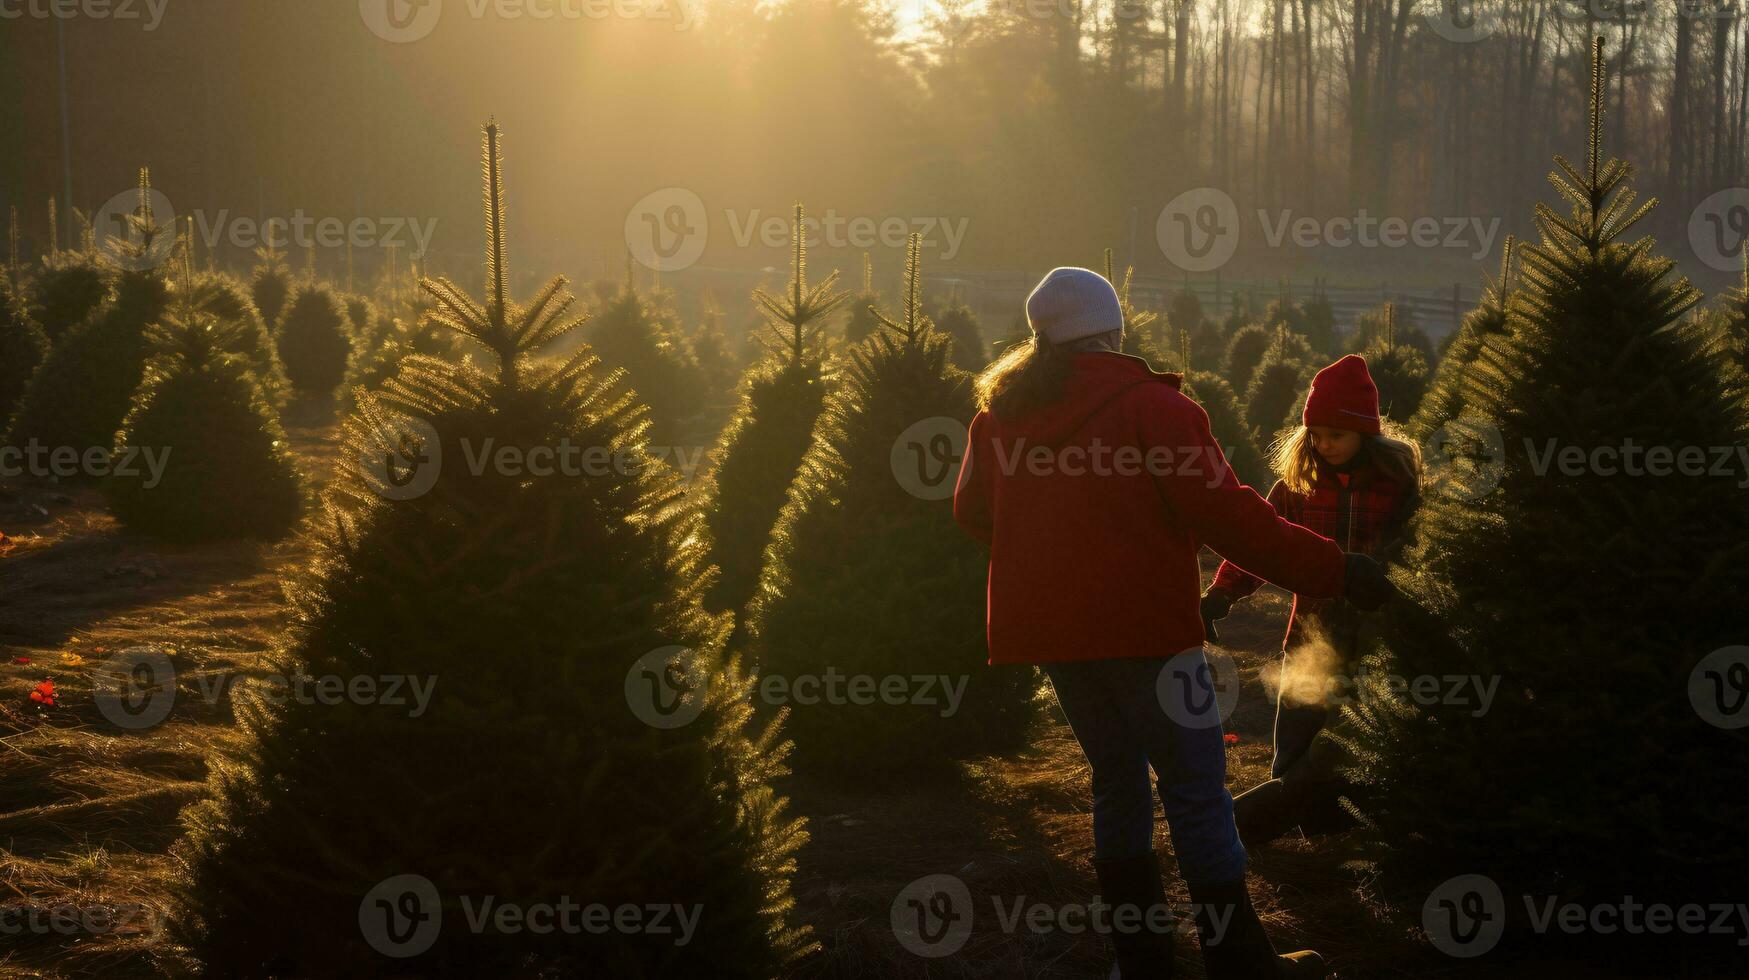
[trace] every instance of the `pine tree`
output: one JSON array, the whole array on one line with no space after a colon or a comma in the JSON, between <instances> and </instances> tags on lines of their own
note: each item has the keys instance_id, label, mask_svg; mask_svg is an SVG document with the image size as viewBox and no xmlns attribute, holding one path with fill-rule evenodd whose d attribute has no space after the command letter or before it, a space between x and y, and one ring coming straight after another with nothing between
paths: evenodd
<instances>
[{"instance_id":1,"label":"pine tree","mask_svg":"<svg viewBox=\"0 0 1749 980\"><path fill-rule=\"evenodd\" d=\"M1396 340L1395 305L1387 303L1385 309L1385 325L1374 344L1362 352L1370 373L1378 389L1380 409L1385 416L1394 419L1407 419L1416 413L1427 390L1430 374L1426 357L1416 348L1398 344Z\"/></svg>"},{"instance_id":2,"label":"pine tree","mask_svg":"<svg viewBox=\"0 0 1749 980\"><path fill-rule=\"evenodd\" d=\"M1121 283L1113 277L1113 250L1107 247L1104 251L1104 275L1118 293L1124 326L1121 352L1144 359L1156 371L1165 371L1166 358L1152 341L1151 337L1159 317L1155 312L1138 310L1133 305L1130 298L1134 267L1128 267Z\"/></svg>"},{"instance_id":3,"label":"pine tree","mask_svg":"<svg viewBox=\"0 0 1749 980\"><path fill-rule=\"evenodd\" d=\"M805 927L795 925L788 880L805 833L769 784L784 771L774 725L753 731L746 681L721 651L728 620L701 611L700 515L684 505L676 474L643 451L644 412L586 348L560 362L540 355L577 326L559 278L524 305L509 299L497 125L486 127L487 297L476 301L447 279L422 283L440 304L433 317L494 352L491 370L418 356L346 422L347 460L309 542L319 557L292 590L296 611L281 666L314 677L406 676L437 681L421 715L402 705L238 697L249 737L236 755L215 762L211 798L185 811L176 928L208 976L680 976L771 977L811 946ZM500 905L679 906L699 916L689 943L652 931L466 929L464 899L477 907L489 895ZM433 885L443 922L426 951L397 960L372 949L361 929L360 903L384 880L416 873ZM465 446L503 450L599 446L626 464L566 473L465 465ZM635 684L654 695L683 673L677 700L638 709ZM426 460L386 474L377 462L407 453ZM404 486L429 478L426 492L383 494Z\"/></svg>"},{"instance_id":4,"label":"pine tree","mask_svg":"<svg viewBox=\"0 0 1749 980\"><path fill-rule=\"evenodd\" d=\"M844 341L851 346L859 344L876 331L880 324L874 312L881 302L878 292L874 289L872 267L868 253L863 252L863 274L861 290L848 304L844 325Z\"/></svg>"},{"instance_id":5,"label":"pine tree","mask_svg":"<svg viewBox=\"0 0 1749 980\"><path fill-rule=\"evenodd\" d=\"M279 323L275 338L286 375L294 388L301 392L324 394L331 392L343 381L352 348L349 326L341 301L326 285L310 281L298 286Z\"/></svg>"},{"instance_id":6,"label":"pine tree","mask_svg":"<svg viewBox=\"0 0 1749 980\"><path fill-rule=\"evenodd\" d=\"M161 317L168 303L169 289L160 271L150 264L160 253L160 240L171 231L157 223L151 207L149 173L142 168L139 207L127 217L131 234L108 244L128 267L117 276L114 299L93 313L58 342L30 380L14 414L6 440L10 446L28 450L32 443L51 451L68 448L80 453L109 449L141 381L148 352L144 331Z\"/></svg>"},{"instance_id":7,"label":"pine tree","mask_svg":"<svg viewBox=\"0 0 1749 980\"><path fill-rule=\"evenodd\" d=\"M1345 352L1359 354L1379 345L1385 336L1388 318L1394 345L1409 347L1418 351L1430 362L1436 359L1435 345L1425 331L1415 324L1412 314L1398 309L1395 304L1386 302L1376 309L1364 312L1357 319L1355 326L1346 336Z\"/></svg>"},{"instance_id":8,"label":"pine tree","mask_svg":"<svg viewBox=\"0 0 1749 980\"><path fill-rule=\"evenodd\" d=\"M1277 326L1273 340L1261 362L1251 376L1244 399L1244 418L1256 447L1267 447L1274 444L1283 428L1298 422L1298 409L1303 403L1314 369L1306 356L1309 352L1302 339L1288 332L1285 326Z\"/></svg>"},{"instance_id":9,"label":"pine tree","mask_svg":"<svg viewBox=\"0 0 1749 980\"><path fill-rule=\"evenodd\" d=\"M723 325L725 313L707 288L702 298L702 312L701 321L692 341L693 349L713 404L733 397L741 363L732 348Z\"/></svg>"},{"instance_id":10,"label":"pine tree","mask_svg":"<svg viewBox=\"0 0 1749 980\"><path fill-rule=\"evenodd\" d=\"M748 651L764 680L843 677L886 678L941 674L966 685L957 711L947 711L941 697L936 704L834 703L827 699L790 704L790 729L797 742L797 770L813 777L942 774L951 759L1010 748L1020 743L1034 717L1035 672L988 668L984 632L986 551L956 528L941 487L951 490L957 460L907 456L901 439L915 436L919 424L963 431L974 413L970 377L948 360L949 341L921 312L920 235L909 244L902 312L897 322L882 315L882 329L849 352L844 385L831 396L776 527L756 596L750 606ZM930 436L913 443L917 456L928 454L940 439Z\"/></svg>"},{"instance_id":11,"label":"pine tree","mask_svg":"<svg viewBox=\"0 0 1749 980\"><path fill-rule=\"evenodd\" d=\"M797 204L792 229L793 248L789 288L782 297L757 289L752 297L769 319L768 327L775 338L764 361L750 370L741 388L740 405L723 432L713 454L715 468L705 492L707 525L712 541L709 559L721 572L706 597L707 609L741 611L757 589L763 556L790 485L804 457L825 400L823 333L829 316L846 300L846 294L835 290L837 272L811 287L807 281L802 207Z\"/></svg>"},{"instance_id":12,"label":"pine tree","mask_svg":"<svg viewBox=\"0 0 1749 980\"><path fill-rule=\"evenodd\" d=\"M1303 333L1314 352L1321 357L1334 354L1336 347L1336 332L1334 311L1326 295L1321 288L1299 306L1303 328Z\"/></svg>"},{"instance_id":13,"label":"pine tree","mask_svg":"<svg viewBox=\"0 0 1749 980\"><path fill-rule=\"evenodd\" d=\"M975 373L982 370L988 363L986 347L975 314L963 301L956 292L939 312L935 320L939 329L953 339L951 356L956 366L969 372Z\"/></svg>"},{"instance_id":14,"label":"pine tree","mask_svg":"<svg viewBox=\"0 0 1749 980\"><path fill-rule=\"evenodd\" d=\"M302 507L300 479L275 410L264 395L249 361L233 352L249 346L248 336L260 325L247 319L222 319L201 304L201 295L191 282L185 286L181 308L147 329L147 340L154 353L115 443L120 459L130 453L149 463L157 453L163 469L155 473L148 464L120 468L103 481L112 512L126 527L164 538L189 541L239 537L273 539L284 535L295 525Z\"/></svg>"},{"instance_id":15,"label":"pine tree","mask_svg":"<svg viewBox=\"0 0 1749 980\"><path fill-rule=\"evenodd\" d=\"M374 306L367 297L349 292L344 299L344 306L350 334L359 338L374 329L378 316Z\"/></svg>"},{"instance_id":16,"label":"pine tree","mask_svg":"<svg viewBox=\"0 0 1749 980\"><path fill-rule=\"evenodd\" d=\"M258 262L251 274L251 296L257 310L270 329L277 329L279 320L291 291L291 274L284 262L285 253L268 246L256 250Z\"/></svg>"},{"instance_id":17,"label":"pine tree","mask_svg":"<svg viewBox=\"0 0 1749 980\"><path fill-rule=\"evenodd\" d=\"M1448 339L1449 343L1439 359L1426 392L1409 425L1409 431L1418 438L1424 439L1436 433L1462 414L1468 395L1465 389L1470 366L1479 355L1482 345L1505 333L1510 291L1511 264L1515 241L1509 234L1505 240L1498 279L1485 286L1479 305L1466 316L1460 326Z\"/></svg>"},{"instance_id":18,"label":"pine tree","mask_svg":"<svg viewBox=\"0 0 1749 980\"><path fill-rule=\"evenodd\" d=\"M0 277L0 431L4 428L21 399L31 376L49 354L49 342L42 330L30 317L14 293L11 282L7 277Z\"/></svg>"},{"instance_id":19,"label":"pine tree","mask_svg":"<svg viewBox=\"0 0 1749 980\"><path fill-rule=\"evenodd\" d=\"M1170 336L1177 337L1180 332L1188 332L1194 337L1202 328L1208 322L1197 294L1187 288L1173 294L1169 303L1166 317Z\"/></svg>"},{"instance_id":20,"label":"pine tree","mask_svg":"<svg viewBox=\"0 0 1749 980\"><path fill-rule=\"evenodd\" d=\"M1743 267L1738 285L1728 290L1720 296L1717 306L1708 312L1718 334L1718 341L1723 348L1728 359L1742 371L1749 375L1749 247L1743 251Z\"/></svg>"},{"instance_id":21,"label":"pine tree","mask_svg":"<svg viewBox=\"0 0 1749 980\"><path fill-rule=\"evenodd\" d=\"M694 434L701 403L702 374L690 350L675 326L670 311L657 305L638 292L632 261L628 257L625 277L617 293L591 321L584 334L598 356L610 367L624 369L629 385L650 411L650 438L658 446L676 446Z\"/></svg>"},{"instance_id":22,"label":"pine tree","mask_svg":"<svg viewBox=\"0 0 1749 980\"><path fill-rule=\"evenodd\" d=\"M1196 364L1195 339L1182 331L1179 337L1178 368L1183 374L1182 391L1201 406L1209 418L1211 432L1241 482L1267 491L1270 481L1270 473L1253 440L1232 387L1217 373L1192 366Z\"/></svg>"},{"instance_id":23,"label":"pine tree","mask_svg":"<svg viewBox=\"0 0 1749 980\"><path fill-rule=\"evenodd\" d=\"M1269 329L1259 326L1248 326L1235 333L1228 342L1224 364L1225 376L1236 392L1244 392L1249 390L1253 377L1259 366L1273 350L1282 358L1310 363L1317 358L1305 339L1295 334L1278 329Z\"/></svg>"},{"instance_id":24,"label":"pine tree","mask_svg":"<svg viewBox=\"0 0 1749 980\"><path fill-rule=\"evenodd\" d=\"M76 326L84 322L107 298L110 287L110 276L96 255L83 251L63 251L45 263L43 268L32 278L25 289L27 313L41 328L51 342L57 342Z\"/></svg>"},{"instance_id":25,"label":"pine tree","mask_svg":"<svg viewBox=\"0 0 1749 980\"><path fill-rule=\"evenodd\" d=\"M283 409L289 397L290 387L274 341L242 283L229 275L205 273L191 276L192 297L199 310L213 316L220 322L222 334L231 346L226 351L242 356L276 414Z\"/></svg>"},{"instance_id":26,"label":"pine tree","mask_svg":"<svg viewBox=\"0 0 1749 980\"><path fill-rule=\"evenodd\" d=\"M1749 872L1749 785L1725 777L1749 752L1749 729L1710 725L1690 691L1703 657L1743 641L1743 596L1749 595L1749 519L1738 475L1628 473L1620 466L1542 469L1533 458L1553 448L1662 447L1740 446L1746 442L1743 390L1703 334L1680 320L1699 295L1645 239L1622 238L1656 203L1635 204L1628 163L1600 159L1604 73L1601 36L1594 41L1589 146L1580 168L1557 156L1552 181L1571 206L1569 216L1537 205L1538 243L1520 246L1520 274L1504 334L1485 344L1467 370L1465 416L1498 428L1504 443L1496 487L1430 495L1410 525L1411 542L1396 580L1413 602L1396 604L1370 668L1406 678L1466 674L1498 682L1486 713L1448 698L1417 701L1375 687L1346 709L1363 810L1374 828L1385 879L1408 887L1462 873L1488 875L1506 895L1631 896L1637 902L1704 903L1738 893Z\"/></svg>"}]
</instances>

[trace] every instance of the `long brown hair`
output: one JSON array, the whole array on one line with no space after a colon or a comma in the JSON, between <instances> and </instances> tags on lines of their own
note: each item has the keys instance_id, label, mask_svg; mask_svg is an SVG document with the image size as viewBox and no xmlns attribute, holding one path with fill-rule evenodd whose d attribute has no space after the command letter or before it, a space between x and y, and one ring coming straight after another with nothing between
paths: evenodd
<instances>
[{"instance_id":1,"label":"long brown hair","mask_svg":"<svg viewBox=\"0 0 1749 980\"><path fill-rule=\"evenodd\" d=\"M1401 430L1390 420L1381 420L1381 435L1363 434L1361 450L1380 471L1412 492L1419 490L1423 468L1420 447L1403 437ZM1314 485L1320 461L1314 449L1306 426L1301 425L1279 437L1271 450L1271 468L1291 492L1302 495L1310 493Z\"/></svg>"},{"instance_id":2,"label":"long brown hair","mask_svg":"<svg viewBox=\"0 0 1749 980\"><path fill-rule=\"evenodd\" d=\"M1073 354L1035 334L1031 339L1012 346L975 378L974 387L978 407L1004 419L1016 418L1059 399L1074 368Z\"/></svg>"}]
</instances>

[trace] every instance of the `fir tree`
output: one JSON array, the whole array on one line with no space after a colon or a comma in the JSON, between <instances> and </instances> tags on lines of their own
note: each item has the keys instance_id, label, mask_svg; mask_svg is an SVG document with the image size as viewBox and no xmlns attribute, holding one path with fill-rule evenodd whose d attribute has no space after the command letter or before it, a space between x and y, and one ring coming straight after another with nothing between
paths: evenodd
<instances>
[{"instance_id":1,"label":"fir tree","mask_svg":"<svg viewBox=\"0 0 1749 980\"><path fill-rule=\"evenodd\" d=\"M1235 333L1228 342L1224 364L1226 378L1236 392L1248 391L1257 368L1274 349L1281 358L1311 363L1316 357L1308 343L1301 336L1277 329L1267 329L1260 326L1248 326Z\"/></svg>"},{"instance_id":2,"label":"fir tree","mask_svg":"<svg viewBox=\"0 0 1749 980\"><path fill-rule=\"evenodd\" d=\"M1579 168L1557 155L1552 181L1571 206L1568 216L1540 203L1535 210L1540 242L1520 246L1520 270L1505 333L1486 342L1467 369L1465 416L1498 429L1505 445L1496 489L1430 495L1410 525L1411 542L1397 580L1410 598L1384 623L1385 646L1370 666L1400 678L1461 673L1499 682L1487 712L1446 699L1414 700L1376 688L1346 709L1363 810L1372 824L1387 882L1424 885L1461 873L1487 875L1508 895L1632 896L1637 902L1704 903L1738 893L1749 871L1749 784L1719 777L1749 754L1749 728L1709 725L1702 697L1690 698L1704 657L1743 640L1742 596L1749 595L1749 519L1737 475L1627 473L1621 467L1543 470L1532 459L1552 447L1664 447L1738 446L1746 439L1742 388L1702 333L1680 320L1699 295L1645 239L1623 237L1656 203L1635 204L1628 163L1602 159L1603 38L1594 41L1589 147Z\"/></svg>"},{"instance_id":3,"label":"fir tree","mask_svg":"<svg viewBox=\"0 0 1749 980\"><path fill-rule=\"evenodd\" d=\"M844 326L844 339L847 345L858 345L879 328L879 321L874 312L881 302L878 292L874 289L872 266L868 253L863 252L863 273L861 291L848 303Z\"/></svg>"},{"instance_id":4,"label":"fir tree","mask_svg":"<svg viewBox=\"0 0 1749 980\"><path fill-rule=\"evenodd\" d=\"M650 438L659 446L675 446L692 435L701 406L702 375L693 356L673 322L671 312L657 306L638 291L631 261L628 257L625 279L612 299L592 319L584 335L606 366L624 369L628 383L650 412Z\"/></svg>"},{"instance_id":5,"label":"fir tree","mask_svg":"<svg viewBox=\"0 0 1749 980\"><path fill-rule=\"evenodd\" d=\"M374 306L366 296L349 293L344 297L344 306L350 333L356 337L361 337L375 328L378 316Z\"/></svg>"},{"instance_id":6,"label":"fir tree","mask_svg":"<svg viewBox=\"0 0 1749 980\"><path fill-rule=\"evenodd\" d=\"M1182 332L1179 339L1178 366L1183 375L1182 391L1201 406L1209 418L1211 433L1221 447L1224 455L1242 482L1267 491L1270 474L1244 421L1237 397L1228 382L1217 373L1192 366L1196 364L1195 339Z\"/></svg>"},{"instance_id":7,"label":"fir tree","mask_svg":"<svg viewBox=\"0 0 1749 980\"><path fill-rule=\"evenodd\" d=\"M1011 748L1020 743L1035 714L1036 672L988 668L984 629L986 552L956 528L941 480L950 488L958 462L944 458L920 460L905 455L899 440L921 423L964 429L974 412L970 378L948 361L949 340L921 312L920 235L910 241L901 319L881 317L882 329L849 352L844 384L829 400L775 529L757 594L751 605L748 650L761 675L794 680L804 677L950 675L966 687L957 713L922 704L795 703L789 707L799 771L817 777L942 773L950 759Z\"/></svg>"},{"instance_id":8,"label":"fir tree","mask_svg":"<svg viewBox=\"0 0 1749 980\"><path fill-rule=\"evenodd\" d=\"M233 352L245 348L259 323L244 319L223 320L201 304L201 294L190 284L185 290L181 309L148 328L147 342L155 352L115 442L118 458L134 452L148 461L153 453L161 454L161 472L142 466L120 468L105 479L104 489L113 513L125 526L160 537L186 541L240 537L273 539L288 533L298 519L302 504L299 476L275 410L263 394L249 361Z\"/></svg>"},{"instance_id":9,"label":"fir tree","mask_svg":"<svg viewBox=\"0 0 1749 980\"><path fill-rule=\"evenodd\" d=\"M713 454L716 466L706 490L706 521L712 540L710 559L721 572L706 598L707 609L741 611L757 589L763 555L792 481L810 444L811 434L825 401L822 333L830 315L847 297L835 289L837 272L811 287L807 281L802 207L797 204L792 228L793 250L789 288L782 297L757 289L752 297L766 315L775 340L765 361L751 369L742 387L739 408L726 427Z\"/></svg>"},{"instance_id":10,"label":"fir tree","mask_svg":"<svg viewBox=\"0 0 1749 980\"><path fill-rule=\"evenodd\" d=\"M348 322L340 299L326 286L312 281L299 285L281 319L276 334L277 347L289 381L297 391L323 394L331 392L343 381L352 348Z\"/></svg>"},{"instance_id":11,"label":"fir tree","mask_svg":"<svg viewBox=\"0 0 1749 980\"><path fill-rule=\"evenodd\" d=\"M1440 357L1421 403L1409 422L1409 431L1419 438L1427 438L1461 415L1467 396L1465 386L1469 368L1489 339L1503 335L1506 327L1514 240L1509 234L1505 240L1498 279L1486 286L1479 305L1466 316L1458 329L1448 336L1449 344Z\"/></svg>"},{"instance_id":12,"label":"fir tree","mask_svg":"<svg viewBox=\"0 0 1749 980\"><path fill-rule=\"evenodd\" d=\"M1385 304L1385 325L1374 345L1362 352L1370 373L1378 389L1381 414L1394 419L1411 417L1417 412L1428 387L1430 374L1426 357L1416 348L1398 344L1396 340L1395 304Z\"/></svg>"},{"instance_id":13,"label":"fir tree","mask_svg":"<svg viewBox=\"0 0 1749 980\"><path fill-rule=\"evenodd\" d=\"M794 922L788 879L805 832L769 783L783 772L775 726L753 731L746 681L721 652L728 621L701 611L700 515L684 505L675 473L643 451L643 411L586 348L559 362L540 355L577 326L557 278L525 305L510 300L496 125L486 127L487 297L476 301L446 279L422 283L440 304L432 317L493 352L491 370L418 356L346 421L347 460L310 542L319 557L292 590L295 614L281 666L307 676L403 675L437 681L422 714L380 703L237 698L248 736L236 755L215 762L211 798L185 811L176 928L208 976L681 976L772 977L812 944ZM490 897L500 904L676 905L698 917L689 943L651 931L464 929L465 905ZM443 923L426 950L401 959L381 955L361 930L360 903L383 880L416 873L431 882ZM625 463L576 475L466 466L465 445L505 448L603 447ZM638 707L637 694L669 691L668 648L688 647L679 697ZM405 483L396 474L431 481L425 493L383 495ZM378 462L422 454L412 470L385 473Z\"/></svg>"},{"instance_id":14,"label":"fir tree","mask_svg":"<svg viewBox=\"0 0 1749 980\"><path fill-rule=\"evenodd\" d=\"M1334 311L1326 294L1320 288L1299 307L1304 335L1314 352L1321 357L1334 354L1336 347L1336 331Z\"/></svg>"},{"instance_id":15,"label":"fir tree","mask_svg":"<svg viewBox=\"0 0 1749 980\"><path fill-rule=\"evenodd\" d=\"M1104 251L1104 275L1118 293L1124 326L1121 352L1145 359L1154 370L1165 371L1166 358L1150 339L1159 318L1156 312L1138 310L1133 305L1130 298L1134 267L1128 267L1121 283L1113 277L1113 250L1107 247Z\"/></svg>"},{"instance_id":16,"label":"fir tree","mask_svg":"<svg viewBox=\"0 0 1749 980\"><path fill-rule=\"evenodd\" d=\"M1719 334L1718 341L1722 346L1728 359L1742 371L1749 375L1749 248L1744 248L1742 273L1738 284L1721 295L1717 306L1709 312Z\"/></svg>"},{"instance_id":17,"label":"fir tree","mask_svg":"<svg viewBox=\"0 0 1749 980\"><path fill-rule=\"evenodd\" d=\"M284 262L284 253L265 245L256 251L258 262L251 274L251 296L257 310L270 329L276 329L291 291L291 274Z\"/></svg>"},{"instance_id":18,"label":"fir tree","mask_svg":"<svg viewBox=\"0 0 1749 980\"><path fill-rule=\"evenodd\" d=\"M741 362L732 349L723 325L725 313L707 288L703 296L701 321L692 341L693 350L713 403L733 396Z\"/></svg>"},{"instance_id":19,"label":"fir tree","mask_svg":"<svg viewBox=\"0 0 1749 980\"><path fill-rule=\"evenodd\" d=\"M986 347L975 314L955 293L934 319L939 329L953 339L951 356L956 366L973 373L980 371L988 364Z\"/></svg>"},{"instance_id":20,"label":"fir tree","mask_svg":"<svg viewBox=\"0 0 1749 980\"><path fill-rule=\"evenodd\" d=\"M1166 317L1170 336L1176 337L1180 332L1187 332L1194 338L1207 322L1201 303L1196 293L1187 288L1173 294L1169 303Z\"/></svg>"},{"instance_id":21,"label":"fir tree","mask_svg":"<svg viewBox=\"0 0 1749 980\"><path fill-rule=\"evenodd\" d=\"M10 446L27 449L34 443L51 451L69 447L82 455L91 450L109 450L142 378L148 352L144 331L161 317L170 297L167 283L152 262L160 253L159 242L170 230L157 224L151 208L149 173L142 168L139 207L127 217L131 233L108 244L129 268L118 274L114 299L75 327L52 350L30 380L19 403L6 440Z\"/></svg>"},{"instance_id":22,"label":"fir tree","mask_svg":"<svg viewBox=\"0 0 1749 980\"><path fill-rule=\"evenodd\" d=\"M1354 327L1345 338L1345 353L1361 354L1380 345L1388 328L1392 332L1392 344L1418 350L1429 363L1436 358L1435 345L1425 331L1415 324L1412 312L1407 313L1397 308L1395 304L1387 302L1376 309L1364 312L1357 319Z\"/></svg>"},{"instance_id":23,"label":"fir tree","mask_svg":"<svg viewBox=\"0 0 1749 980\"><path fill-rule=\"evenodd\" d=\"M197 309L216 318L220 324L220 332L231 346L225 350L243 358L275 412L282 411L290 395L290 386L272 337L241 282L227 275L217 274L198 274L191 278L192 295Z\"/></svg>"},{"instance_id":24,"label":"fir tree","mask_svg":"<svg viewBox=\"0 0 1749 980\"><path fill-rule=\"evenodd\" d=\"M74 327L84 322L106 300L110 287L110 277L96 255L83 251L65 251L48 261L27 285L26 313L38 324L51 342L58 342Z\"/></svg>"},{"instance_id":25,"label":"fir tree","mask_svg":"<svg viewBox=\"0 0 1749 980\"><path fill-rule=\"evenodd\" d=\"M1314 369L1305 356L1308 352L1302 339L1288 332L1285 326L1278 326L1271 346L1250 378L1244 401L1244 419L1256 446L1265 447L1272 445L1284 427L1298 422L1298 409L1303 403Z\"/></svg>"},{"instance_id":26,"label":"fir tree","mask_svg":"<svg viewBox=\"0 0 1749 980\"><path fill-rule=\"evenodd\" d=\"M10 279L0 276L0 431L4 428L21 399L31 376L48 355L50 344L44 332L30 317L14 293Z\"/></svg>"}]
</instances>

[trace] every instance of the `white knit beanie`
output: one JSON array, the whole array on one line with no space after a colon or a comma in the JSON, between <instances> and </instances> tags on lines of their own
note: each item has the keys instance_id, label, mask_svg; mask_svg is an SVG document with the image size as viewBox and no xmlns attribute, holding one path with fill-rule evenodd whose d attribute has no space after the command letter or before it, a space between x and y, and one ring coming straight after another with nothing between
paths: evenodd
<instances>
[{"instance_id":1,"label":"white knit beanie","mask_svg":"<svg viewBox=\"0 0 1749 980\"><path fill-rule=\"evenodd\" d=\"M1026 299L1026 312L1030 330L1053 344L1062 345L1081 338L1123 330L1123 316L1117 293L1110 282L1094 271L1077 267L1058 267L1046 274Z\"/></svg>"}]
</instances>

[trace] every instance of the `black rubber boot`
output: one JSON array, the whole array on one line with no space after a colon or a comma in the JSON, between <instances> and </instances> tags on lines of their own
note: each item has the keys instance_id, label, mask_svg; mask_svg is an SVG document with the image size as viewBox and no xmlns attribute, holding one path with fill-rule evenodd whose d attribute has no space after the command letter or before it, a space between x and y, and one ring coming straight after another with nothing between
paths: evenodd
<instances>
[{"instance_id":1,"label":"black rubber boot","mask_svg":"<svg viewBox=\"0 0 1749 980\"><path fill-rule=\"evenodd\" d=\"M1154 854L1138 857L1094 861L1104 904L1110 907L1108 923L1120 924L1126 928L1113 927L1110 936L1116 955L1118 970L1112 975L1123 980L1166 980L1171 977L1173 964L1172 923L1169 918L1158 862ZM1147 928L1152 922L1159 928Z\"/></svg>"},{"instance_id":2,"label":"black rubber boot","mask_svg":"<svg viewBox=\"0 0 1749 980\"><path fill-rule=\"evenodd\" d=\"M1299 823L1300 809L1294 788L1282 779L1275 778L1258 785L1233 798L1234 819L1242 842L1247 847L1258 847L1275 840L1288 832Z\"/></svg>"},{"instance_id":3,"label":"black rubber boot","mask_svg":"<svg viewBox=\"0 0 1749 980\"><path fill-rule=\"evenodd\" d=\"M1196 921L1201 939L1205 971L1209 980L1323 980L1327 973L1322 957L1311 951L1300 951L1284 955L1277 955L1253 907L1242 879L1235 882L1207 883L1189 883L1191 898L1196 907Z\"/></svg>"}]
</instances>

